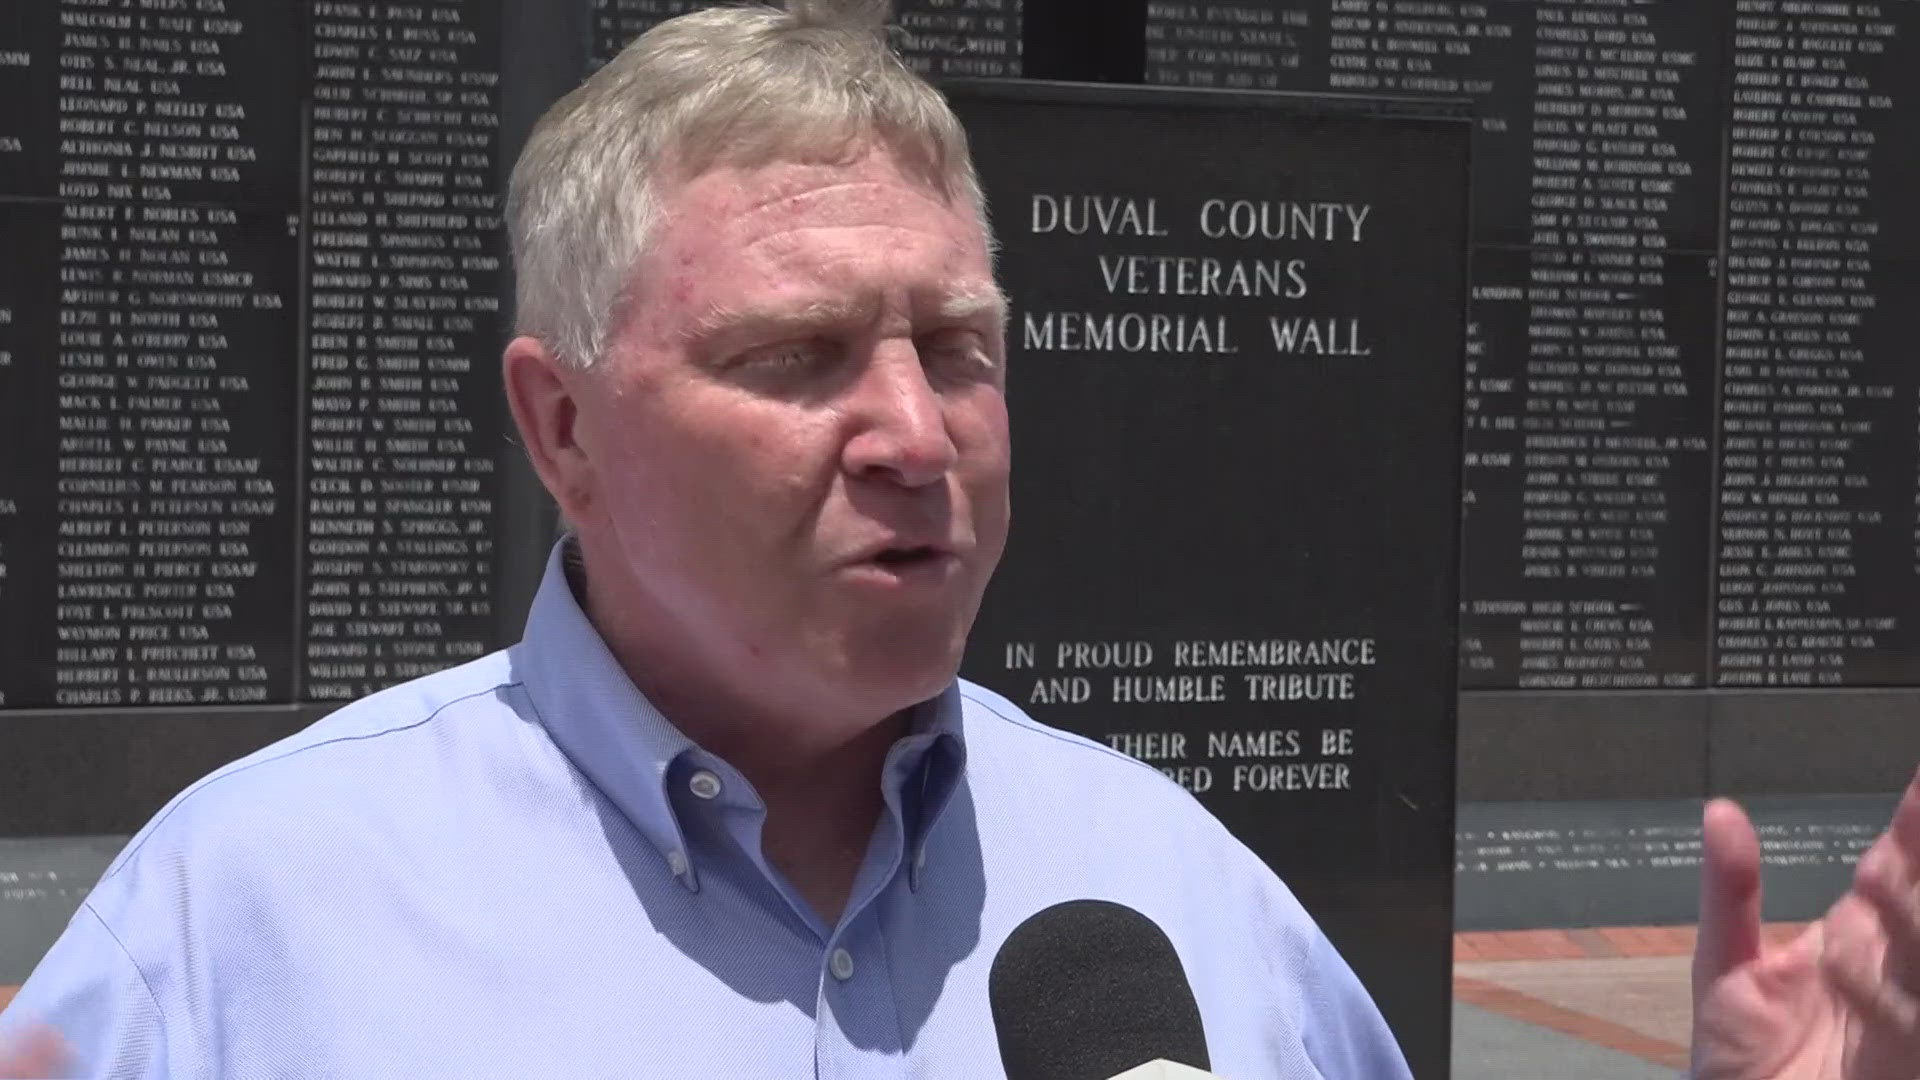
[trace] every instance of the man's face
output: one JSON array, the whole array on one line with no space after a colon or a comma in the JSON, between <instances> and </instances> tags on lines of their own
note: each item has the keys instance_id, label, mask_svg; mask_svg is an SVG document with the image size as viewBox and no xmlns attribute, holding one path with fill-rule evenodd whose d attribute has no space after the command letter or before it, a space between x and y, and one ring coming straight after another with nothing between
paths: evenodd
<instances>
[{"instance_id":1,"label":"man's face","mask_svg":"<svg viewBox=\"0 0 1920 1080\"><path fill-rule=\"evenodd\" d=\"M1009 441L1004 396L1003 313L985 236L975 213L900 173L886 152L874 152L851 165L776 164L748 170L721 168L670 189L633 298L594 377L605 392L581 400L580 439L595 461L592 527L630 574L618 596L650 638L666 633L713 678L866 722L937 693L951 679L988 578L1002 553L1008 522Z\"/></svg>"}]
</instances>

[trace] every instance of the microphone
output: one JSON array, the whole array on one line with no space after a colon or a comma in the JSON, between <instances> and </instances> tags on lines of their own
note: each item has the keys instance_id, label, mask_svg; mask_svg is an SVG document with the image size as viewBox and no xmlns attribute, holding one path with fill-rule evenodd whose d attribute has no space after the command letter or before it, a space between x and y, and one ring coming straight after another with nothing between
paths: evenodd
<instances>
[{"instance_id":1,"label":"microphone","mask_svg":"<svg viewBox=\"0 0 1920 1080\"><path fill-rule=\"evenodd\" d=\"M1151 1080L1209 1076L1210 1060L1200 1013L1179 957L1167 935L1148 917L1126 906L1106 901L1076 900L1053 905L1027 918L1006 938L989 972L989 1000L1003 1066L1009 1080L1120 1080Z\"/></svg>"}]
</instances>

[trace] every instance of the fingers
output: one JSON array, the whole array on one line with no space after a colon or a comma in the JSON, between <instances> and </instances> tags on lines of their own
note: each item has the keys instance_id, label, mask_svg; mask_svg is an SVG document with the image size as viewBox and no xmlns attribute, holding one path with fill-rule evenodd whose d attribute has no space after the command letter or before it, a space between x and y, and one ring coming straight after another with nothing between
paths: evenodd
<instances>
[{"instance_id":1,"label":"fingers","mask_svg":"<svg viewBox=\"0 0 1920 1080\"><path fill-rule=\"evenodd\" d=\"M1912 1077L1915 1060L1920 1060L1920 998L1888 975L1889 943L1880 914L1856 892L1842 898L1823 921L1824 947L1819 963L1824 982L1830 987L1845 1015L1845 1025L1850 1034L1849 1076L1870 1077Z\"/></svg>"},{"instance_id":2,"label":"fingers","mask_svg":"<svg viewBox=\"0 0 1920 1080\"><path fill-rule=\"evenodd\" d=\"M1855 874L1854 888L1836 904L1823 921L1822 976L1850 1016L1854 1038L1853 1069L1862 1076L1909 1076L1920 1053L1920 784L1920 779L1906 791L1889 830L1864 855Z\"/></svg>"},{"instance_id":3,"label":"fingers","mask_svg":"<svg viewBox=\"0 0 1920 1080\"><path fill-rule=\"evenodd\" d=\"M1904 792L1901 800L1896 809L1887 836L1893 838L1895 843L1910 853L1920 854L1920 771L1918 771Z\"/></svg>"},{"instance_id":4,"label":"fingers","mask_svg":"<svg viewBox=\"0 0 1920 1080\"><path fill-rule=\"evenodd\" d=\"M0 1041L0 1078L7 1080L45 1080L63 1075L67 1067L67 1059L62 1042L52 1030L44 1027L33 1027L17 1033L11 1033Z\"/></svg>"},{"instance_id":5,"label":"fingers","mask_svg":"<svg viewBox=\"0 0 1920 1080\"><path fill-rule=\"evenodd\" d=\"M1693 986L1696 1004L1719 977L1757 957L1761 948L1760 913L1760 847L1753 828L1744 811L1730 800L1718 799L1707 804L1703 817L1704 855L1699 936L1694 957Z\"/></svg>"},{"instance_id":6,"label":"fingers","mask_svg":"<svg viewBox=\"0 0 1920 1080\"><path fill-rule=\"evenodd\" d=\"M1886 940L1876 931L1877 916L1855 897L1847 897L1837 904L1828 916L1826 944L1821 957L1821 967L1831 983L1866 1025L1908 1032L1920 1031L1920 1001L1881 975Z\"/></svg>"},{"instance_id":7,"label":"fingers","mask_svg":"<svg viewBox=\"0 0 1920 1080\"><path fill-rule=\"evenodd\" d=\"M1913 975L1920 972L1920 894L1916 890L1914 856L1900 849L1891 836L1881 837L1862 859L1855 876L1854 894L1867 904L1876 916L1888 949L1889 973L1911 989L1920 990Z\"/></svg>"},{"instance_id":8,"label":"fingers","mask_svg":"<svg viewBox=\"0 0 1920 1080\"><path fill-rule=\"evenodd\" d=\"M1892 827L1863 856L1855 875L1854 892L1874 919L1874 931L1884 956L1879 975L1911 993L1920 993L1920 782L1910 786L1894 816Z\"/></svg>"}]
</instances>

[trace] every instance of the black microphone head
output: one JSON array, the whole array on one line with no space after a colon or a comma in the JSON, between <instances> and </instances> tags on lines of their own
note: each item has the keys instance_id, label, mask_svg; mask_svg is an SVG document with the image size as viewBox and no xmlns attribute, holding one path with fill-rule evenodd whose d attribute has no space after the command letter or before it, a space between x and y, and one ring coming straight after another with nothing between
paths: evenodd
<instances>
[{"instance_id":1,"label":"black microphone head","mask_svg":"<svg viewBox=\"0 0 1920 1080\"><path fill-rule=\"evenodd\" d=\"M1075 900L1048 907L1025 920L1012 932L995 957L989 974L989 996L1001 1057L1008 1080L1102 1080L1161 1057L1202 1070L1211 1068L1202 1021L1190 984L1170 939L1150 918L1124 905L1105 901Z\"/></svg>"}]
</instances>

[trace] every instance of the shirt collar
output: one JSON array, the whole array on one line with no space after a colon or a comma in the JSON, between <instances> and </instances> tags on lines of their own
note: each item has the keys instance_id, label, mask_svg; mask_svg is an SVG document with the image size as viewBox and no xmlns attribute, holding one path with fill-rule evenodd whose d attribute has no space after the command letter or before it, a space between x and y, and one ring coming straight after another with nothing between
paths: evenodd
<instances>
[{"instance_id":1,"label":"shirt collar","mask_svg":"<svg viewBox=\"0 0 1920 1080\"><path fill-rule=\"evenodd\" d=\"M512 648L514 668L550 737L569 759L660 853L682 884L697 892L699 879L669 787L706 762L733 773L681 733L637 688L584 613L569 579L569 563L577 567L577 550L570 535L554 545L530 611L522 640ZM911 709L907 732L889 752L881 780L888 808L897 815L907 844L910 881L916 889L925 863L925 840L963 778L966 755L958 684L950 684L943 693Z\"/></svg>"},{"instance_id":2,"label":"shirt collar","mask_svg":"<svg viewBox=\"0 0 1920 1080\"><path fill-rule=\"evenodd\" d=\"M911 888L918 890L925 867L927 839L965 775L966 747L963 732L963 705L957 682L952 684L936 697L914 707L909 716L908 734L897 741L888 756L883 773L883 793L890 811L899 815Z\"/></svg>"}]
</instances>

